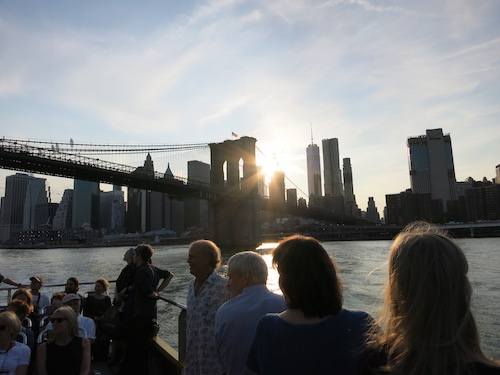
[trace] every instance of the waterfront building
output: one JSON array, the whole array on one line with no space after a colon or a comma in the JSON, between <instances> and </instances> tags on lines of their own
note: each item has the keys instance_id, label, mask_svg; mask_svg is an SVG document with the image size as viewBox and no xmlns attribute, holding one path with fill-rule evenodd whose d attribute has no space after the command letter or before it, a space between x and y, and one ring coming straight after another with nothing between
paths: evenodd
<instances>
[{"instance_id":1,"label":"waterfront building","mask_svg":"<svg viewBox=\"0 0 500 375\"><path fill-rule=\"evenodd\" d=\"M285 203L285 176L284 171L275 171L272 177L270 184L270 200L281 203Z\"/></svg>"},{"instance_id":2,"label":"waterfront building","mask_svg":"<svg viewBox=\"0 0 500 375\"><path fill-rule=\"evenodd\" d=\"M78 229L84 226L89 226L93 229L99 229L99 199L100 191L98 182L80 180L74 179L73 199L72 222L72 228Z\"/></svg>"},{"instance_id":3,"label":"waterfront building","mask_svg":"<svg viewBox=\"0 0 500 375\"><path fill-rule=\"evenodd\" d=\"M286 202L289 207L290 206L296 207L297 205L297 189L286 189L286 197L287 195Z\"/></svg>"},{"instance_id":4,"label":"waterfront building","mask_svg":"<svg viewBox=\"0 0 500 375\"><path fill-rule=\"evenodd\" d=\"M16 173L15 175L7 176L5 187L5 196L2 202L0 234L0 241L5 242L16 242L19 232L23 231L23 227L25 220L25 206L27 199L27 194L30 182L37 178L23 173ZM30 206L26 213L28 215L26 219L28 223L32 221L35 222L35 206L30 205L38 200L30 195L28 201ZM33 187L32 191L38 190Z\"/></svg>"},{"instance_id":5,"label":"waterfront building","mask_svg":"<svg viewBox=\"0 0 500 375\"><path fill-rule=\"evenodd\" d=\"M353 177L350 158L343 158L343 169L344 189L345 211L346 214L355 216L359 216L359 209L356 202L353 186Z\"/></svg>"},{"instance_id":6,"label":"waterfront building","mask_svg":"<svg viewBox=\"0 0 500 375\"><path fill-rule=\"evenodd\" d=\"M366 220L370 221L377 224L380 223L380 216L379 214L376 206L373 197L369 197L368 202L368 204L366 212Z\"/></svg>"},{"instance_id":7,"label":"waterfront building","mask_svg":"<svg viewBox=\"0 0 500 375\"><path fill-rule=\"evenodd\" d=\"M468 184L469 188L465 189L464 193L465 195L465 207L466 215L461 221L495 220L500 220L500 185L486 180L479 182L475 181L471 178L468 178Z\"/></svg>"},{"instance_id":8,"label":"waterfront building","mask_svg":"<svg viewBox=\"0 0 500 375\"><path fill-rule=\"evenodd\" d=\"M444 135L442 129L427 129L425 135L408 138L407 143L409 154L409 165L410 179L412 191L416 194L429 193L432 200L440 199L442 202L444 212L448 211L448 202L457 200L456 182L451 141L450 134Z\"/></svg>"},{"instance_id":9,"label":"waterfront building","mask_svg":"<svg viewBox=\"0 0 500 375\"><path fill-rule=\"evenodd\" d=\"M306 152L307 165L308 187L309 198L311 202L311 197L317 197L322 196L321 181L321 173L320 160L319 147L313 143L313 139L311 137L311 144L307 147Z\"/></svg>"},{"instance_id":10,"label":"waterfront building","mask_svg":"<svg viewBox=\"0 0 500 375\"><path fill-rule=\"evenodd\" d=\"M192 161L188 161L188 183L194 183L198 182L206 185L210 185L210 164L195 160L190 160Z\"/></svg>"},{"instance_id":11,"label":"waterfront building","mask_svg":"<svg viewBox=\"0 0 500 375\"><path fill-rule=\"evenodd\" d=\"M500 184L500 164L496 166L496 171L495 184Z\"/></svg>"},{"instance_id":12,"label":"waterfront building","mask_svg":"<svg viewBox=\"0 0 500 375\"><path fill-rule=\"evenodd\" d=\"M324 188L325 196L332 197L344 196L344 190L342 182L342 173L340 167L338 138L322 139L324 174Z\"/></svg>"},{"instance_id":13,"label":"waterfront building","mask_svg":"<svg viewBox=\"0 0 500 375\"><path fill-rule=\"evenodd\" d=\"M298 200L297 205L298 203L298 207L306 208L307 207L307 203L305 198L301 197Z\"/></svg>"},{"instance_id":14,"label":"waterfront building","mask_svg":"<svg viewBox=\"0 0 500 375\"><path fill-rule=\"evenodd\" d=\"M52 228L55 230L64 230L72 228L73 206L73 189L66 189L63 194L61 201L55 213L52 223Z\"/></svg>"},{"instance_id":15,"label":"waterfront building","mask_svg":"<svg viewBox=\"0 0 500 375\"><path fill-rule=\"evenodd\" d=\"M100 228L104 231L114 233L123 233L125 227L124 223L125 211L124 192L121 190L112 190L114 191L102 192L100 194L100 199L99 216Z\"/></svg>"},{"instance_id":16,"label":"waterfront building","mask_svg":"<svg viewBox=\"0 0 500 375\"><path fill-rule=\"evenodd\" d=\"M45 188L46 179L31 177L27 185L24 205L23 210L23 231L37 229L42 224L46 223L48 219L48 201L46 187Z\"/></svg>"},{"instance_id":17,"label":"waterfront building","mask_svg":"<svg viewBox=\"0 0 500 375\"><path fill-rule=\"evenodd\" d=\"M442 200L433 200L430 193L425 193L415 194L409 189L398 194L394 194L386 195L386 224L401 225L403 226L417 219L423 220L434 223L444 222L443 209Z\"/></svg>"},{"instance_id":18,"label":"waterfront building","mask_svg":"<svg viewBox=\"0 0 500 375\"><path fill-rule=\"evenodd\" d=\"M184 227L187 228L193 227L202 228L209 228L209 207L208 200L199 198L192 197L184 200ZM210 164L199 161L193 160L188 162L188 177L187 184L197 184L210 185Z\"/></svg>"}]
</instances>

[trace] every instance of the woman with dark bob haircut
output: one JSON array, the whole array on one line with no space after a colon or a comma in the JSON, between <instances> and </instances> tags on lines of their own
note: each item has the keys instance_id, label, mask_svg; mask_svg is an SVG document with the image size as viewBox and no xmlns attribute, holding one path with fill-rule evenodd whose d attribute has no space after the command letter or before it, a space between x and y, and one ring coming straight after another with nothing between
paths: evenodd
<instances>
[{"instance_id":1,"label":"woman with dark bob haircut","mask_svg":"<svg viewBox=\"0 0 500 375\"><path fill-rule=\"evenodd\" d=\"M295 235L283 240L273 252L273 263L276 267L280 276L279 283L288 307L285 311L279 314L267 314L259 322L246 366L258 374L357 374L359 357L367 328L371 323L371 317L365 312L342 309L342 287L336 265L319 242L315 238Z\"/></svg>"},{"instance_id":2,"label":"woman with dark bob haircut","mask_svg":"<svg viewBox=\"0 0 500 375\"><path fill-rule=\"evenodd\" d=\"M397 235L390 249L388 265L388 278L378 324L374 326L369 337L370 347L360 368L360 374L449 375L500 374L500 367L481 353L479 335L470 307L472 289L467 277L468 263L462 250L448 235L437 228L425 222L415 222L406 227L402 232Z\"/></svg>"}]
</instances>

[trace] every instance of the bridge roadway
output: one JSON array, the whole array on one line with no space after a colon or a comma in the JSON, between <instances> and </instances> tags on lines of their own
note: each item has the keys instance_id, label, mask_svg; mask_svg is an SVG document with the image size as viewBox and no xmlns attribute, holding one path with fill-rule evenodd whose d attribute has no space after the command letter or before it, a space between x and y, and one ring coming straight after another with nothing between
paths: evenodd
<instances>
[{"instance_id":1,"label":"bridge roadway","mask_svg":"<svg viewBox=\"0 0 500 375\"><path fill-rule=\"evenodd\" d=\"M74 154L55 151L49 148L42 148L16 142L0 140L0 167L13 170L20 171L99 182L167 193L172 196L180 198L194 196L209 198L218 191L208 184L196 181L189 181L182 177L170 176L156 172L152 175L141 172L138 168Z\"/></svg>"},{"instance_id":2,"label":"bridge roadway","mask_svg":"<svg viewBox=\"0 0 500 375\"><path fill-rule=\"evenodd\" d=\"M152 175L141 172L140 168L119 164L71 153L61 152L48 147L35 147L28 144L13 140L0 139L0 168L70 178L99 182L166 193L173 197L180 199L194 197L211 200L230 197L238 198L238 192L223 188L212 186L203 182L188 180L184 177L170 176L156 172ZM272 212L286 216L290 215L311 218L342 224L361 225L359 224L370 225L369 222L353 216L339 214L318 208L310 208L291 206L261 198L258 205L260 211Z\"/></svg>"}]
</instances>

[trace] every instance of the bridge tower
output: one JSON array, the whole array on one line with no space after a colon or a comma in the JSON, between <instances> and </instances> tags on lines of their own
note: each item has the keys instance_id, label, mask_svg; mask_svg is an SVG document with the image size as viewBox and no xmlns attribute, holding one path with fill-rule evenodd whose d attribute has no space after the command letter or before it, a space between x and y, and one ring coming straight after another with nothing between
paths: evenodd
<instances>
[{"instance_id":1,"label":"bridge tower","mask_svg":"<svg viewBox=\"0 0 500 375\"><path fill-rule=\"evenodd\" d=\"M237 140L227 140L221 143L210 144L211 156L211 164L210 181L211 187L217 191L222 191L226 194L216 194L216 198L212 202L213 214L212 227L215 242L221 247L234 249L255 248L260 242L260 222L258 218L258 207L257 172L255 152L256 139L251 137L242 137ZM240 176L240 161L242 165L242 176ZM224 173L224 163L226 167L226 177Z\"/></svg>"}]
</instances>

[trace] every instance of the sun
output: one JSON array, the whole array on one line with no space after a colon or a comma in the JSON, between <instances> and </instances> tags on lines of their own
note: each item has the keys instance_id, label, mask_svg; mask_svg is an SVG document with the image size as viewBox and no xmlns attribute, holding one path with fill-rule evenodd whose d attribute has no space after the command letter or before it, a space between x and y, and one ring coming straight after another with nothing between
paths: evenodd
<instances>
[{"instance_id":1,"label":"sun","mask_svg":"<svg viewBox=\"0 0 500 375\"><path fill-rule=\"evenodd\" d=\"M257 165L262 168L262 173L265 177L265 182L270 182L273 176L276 171L282 171L283 169L281 161L277 154L273 154L272 156L261 156L257 161Z\"/></svg>"}]
</instances>

